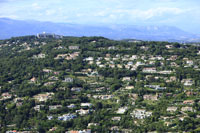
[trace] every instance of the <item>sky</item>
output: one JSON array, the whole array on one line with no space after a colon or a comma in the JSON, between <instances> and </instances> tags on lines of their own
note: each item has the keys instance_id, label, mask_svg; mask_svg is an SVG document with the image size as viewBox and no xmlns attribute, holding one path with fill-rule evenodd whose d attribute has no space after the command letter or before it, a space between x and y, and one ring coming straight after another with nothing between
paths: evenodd
<instances>
[{"instance_id":1,"label":"sky","mask_svg":"<svg viewBox=\"0 0 200 133\"><path fill-rule=\"evenodd\" d=\"M21 20L29 20L46 21L66 23L84 24L91 25L110 25L114 24L133 25L145 26L150 25L158 26L160 25L175 26L189 32L193 33L200 34L200 0L0 0L0 18L4 17L9 18Z\"/></svg>"}]
</instances>

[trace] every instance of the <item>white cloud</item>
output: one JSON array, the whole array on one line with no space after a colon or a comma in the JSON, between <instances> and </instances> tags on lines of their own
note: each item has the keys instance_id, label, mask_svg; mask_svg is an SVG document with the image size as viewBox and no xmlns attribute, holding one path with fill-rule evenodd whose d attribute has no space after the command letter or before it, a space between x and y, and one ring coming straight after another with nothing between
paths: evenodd
<instances>
[{"instance_id":1,"label":"white cloud","mask_svg":"<svg viewBox=\"0 0 200 133\"><path fill-rule=\"evenodd\" d=\"M46 9L45 14L49 16L50 15L52 15L56 13L56 10L50 9L48 10L47 11Z\"/></svg>"},{"instance_id":2,"label":"white cloud","mask_svg":"<svg viewBox=\"0 0 200 133\"><path fill-rule=\"evenodd\" d=\"M185 9L166 7L159 7L157 8L151 8L146 10L136 9L122 9L124 8L119 9L107 8L103 10L98 10L94 12L90 12L86 11L81 13L79 12L77 12L75 16L79 17L79 19L91 21L106 22L138 22L145 22L151 19L159 21L164 21L164 20L172 18L178 15L184 14L189 9ZM66 15L68 14L63 13Z\"/></svg>"},{"instance_id":3,"label":"white cloud","mask_svg":"<svg viewBox=\"0 0 200 133\"><path fill-rule=\"evenodd\" d=\"M0 3L5 2L9 2L20 1L18 0L0 0Z\"/></svg>"},{"instance_id":4,"label":"white cloud","mask_svg":"<svg viewBox=\"0 0 200 133\"><path fill-rule=\"evenodd\" d=\"M0 15L0 18L5 18L18 19L19 17L15 15Z\"/></svg>"},{"instance_id":5,"label":"white cloud","mask_svg":"<svg viewBox=\"0 0 200 133\"><path fill-rule=\"evenodd\" d=\"M189 10L183 10L179 8L173 8L163 7L159 7L157 8L153 8L146 10L133 9L125 10L121 9L112 11L114 12L126 15L127 16L129 16L133 18L141 19L145 20L149 19L153 17L160 17L167 14L174 15L182 14L183 13Z\"/></svg>"},{"instance_id":6,"label":"white cloud","mask_svg":"<svg viewBox=\"0 0 200 133\"><path fill-rule=\"evenodd\" d=\"M33 3L32 6L33 10L40 10L41 9L41 5L40 7L38 3Z\"/></svg>"},{"instance_id":7,"label":"white cloud","mask_svg":"<svg viewBox=\"0 0 200 133\"><path fill-rule=\"evenodd\" d=\"M36 7L35 8L39 7L38 3L34 3L33 2L32 7Z\"/></svg>"}]
</instances>

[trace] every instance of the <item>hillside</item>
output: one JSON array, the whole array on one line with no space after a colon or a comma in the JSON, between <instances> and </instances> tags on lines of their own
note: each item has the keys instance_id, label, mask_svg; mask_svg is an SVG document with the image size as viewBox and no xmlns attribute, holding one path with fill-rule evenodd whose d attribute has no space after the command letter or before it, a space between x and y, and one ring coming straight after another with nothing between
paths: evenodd
<instances>
[{"instance_id":1,"label":"hillside","mask_svg":"<svg viewBox=\"0 0 200 133\"><path fill-rule=\"evenodd\" d=\"M178 43L137 41L133 42L115 41L102 37L65 37L57 39L50 36L45 38L38 38L35 36L25 36L0 41L0 132L18 132L22 133L33 132L82 132L86 133L97 132L172 132L199 132L200 122L200 94L199 90L200 82L200 65L199 61L200 55L200 46L182 45Z\"/></svg>"}]
</instances>

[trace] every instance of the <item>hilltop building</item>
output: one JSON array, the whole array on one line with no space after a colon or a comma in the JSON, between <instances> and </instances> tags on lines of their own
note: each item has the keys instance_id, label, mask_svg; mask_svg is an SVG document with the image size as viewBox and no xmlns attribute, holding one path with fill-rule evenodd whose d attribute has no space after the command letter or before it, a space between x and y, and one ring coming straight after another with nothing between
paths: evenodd
<instances>
[{"instance_id":1,"label":"hilltop building","mask_svg":"<svg viewBox=\"0 0 200 133\"><path fill-rule=\"evenodd\" d=\"M37 38L54 38L58 39L63 38L63 36L54 34L53 33L49 33L43 32L44 33L39 33L37 34Z\"/></svg>"}]
</instances>

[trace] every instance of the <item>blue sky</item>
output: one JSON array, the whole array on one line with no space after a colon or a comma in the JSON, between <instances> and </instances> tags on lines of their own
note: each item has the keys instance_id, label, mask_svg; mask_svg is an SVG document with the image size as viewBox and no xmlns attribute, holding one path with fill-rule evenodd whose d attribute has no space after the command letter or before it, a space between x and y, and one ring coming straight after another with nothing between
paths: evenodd
<instances>
[{"instance_id":1,"label":"blue sky","mask_svg":"<svg viewBox=\"0 0 200 133\"><path fill-rule=\"evenodd\" d=\"M164 25L175 26L187 31L200 34L200 0L0 0L0 17L6 17L14 19L25 20L33 20L46 21L68 23L73 23L93 25L104 24L114 24L137 25Z\"/></svg>"}]
</instances>

